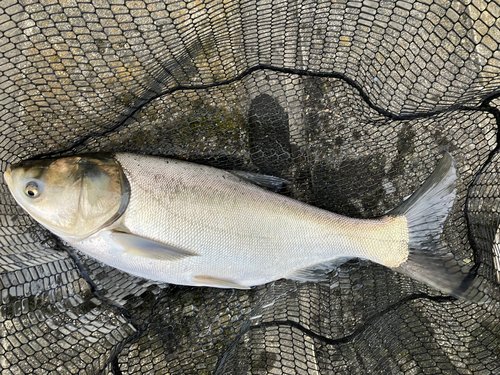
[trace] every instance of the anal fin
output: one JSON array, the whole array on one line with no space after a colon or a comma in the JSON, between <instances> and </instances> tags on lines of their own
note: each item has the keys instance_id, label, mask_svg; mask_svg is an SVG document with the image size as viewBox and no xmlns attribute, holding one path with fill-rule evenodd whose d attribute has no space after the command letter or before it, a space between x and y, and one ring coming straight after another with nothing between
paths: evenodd
<instances>
[{"instance_id":1,"label":"anal fin","mask_svg":"<svg viewBox=\"0 0 500 375\"><path fill-rule=\"evenodd\" d=\"M312 266L294 271L294 272L286 276L286 278L292 280L302 282L309 282L322 283L327 280L327 274L335 269L342 264L353 258L339 258L329 261L322 263L316 264Z\"/></svg>"}]
</instances>

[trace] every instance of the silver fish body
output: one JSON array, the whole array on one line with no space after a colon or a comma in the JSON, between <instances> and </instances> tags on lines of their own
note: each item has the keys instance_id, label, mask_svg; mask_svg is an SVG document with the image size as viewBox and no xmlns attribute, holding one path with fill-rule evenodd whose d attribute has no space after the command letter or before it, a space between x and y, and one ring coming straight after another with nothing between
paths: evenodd
<instances>
[{"instance_id":1,"label":"silver fish body","mask_svg":"<svg viewBox=\"0 0 500 375\"><path fill-rule=\"evenodd\" d=\"M394 269L452 294L463 295L463 277L446 273L445 265L437 265L436 258L442 249L439 239L443 224L454 201L456 174L453 159L446 153L435 171L418 191L398 208L384 217L367 220L353 219L332 213L266 190L231 172L177 160L123 153L117 153L110 157L80 156L22 164L5 173L5 178L14 197L39 222L76 248L100 261L132 274L153 280L185 285L240 288L246 288L282 278L314 280L315 270L331 268L333 264L355 257L367 259Z\"/></svg>"},{"instance_id":2,"label":"silver fish body","mask_svg":"<svg viewBox=\"0 0 500 375\"><path fill-rule=\"evenodd\" d=\"M284 277L289 277L298 271L340 258L362 257L381 263L391 263L396 266L405 261L408 253L407 246L406 220L402 217L377 220L356 220L334 214L269 191L247 182L228 172L205 166L180 161L117 153L116 158L121 165L130 185L130 200L124 214L116 224L135 234L181 249L185 249L194 254L174 261L156 261L141 256L123 253L113 241L108 229L104 229L87 239L73 245L93 257L113 266L133 274L151 279L186 285L214 285L215 280L223 280L245 287L262 284Z\"/></svg>"}]
</instances>

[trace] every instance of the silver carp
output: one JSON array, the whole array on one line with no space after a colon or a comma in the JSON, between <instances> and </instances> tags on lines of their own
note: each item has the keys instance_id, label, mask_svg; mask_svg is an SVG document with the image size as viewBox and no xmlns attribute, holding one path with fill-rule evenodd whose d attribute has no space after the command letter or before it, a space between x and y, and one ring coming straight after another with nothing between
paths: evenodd
<instances>
[{"instance_id":1,"label":"silver carp","mask_svg":"<svg viewBox=\"0 0 500 375\"><path fill-rule=\"evenodd\" d=\"M467 298L466 274L447 269L445 252L440 241L444 223L455 200L456 169L452 156L445 152L436 169L422 186L400 206L383 217L372 219L354 219L329 212L275 193L259 186L279 184L280 180L269 176L220 170L212 167L171 159L125 153L107 155L94 154L24 162L13 165L3 176L14 198L35 220L75 248L102 262L134 275L152 280L184 285L230 288L247 288L282 278L306 281L315 280L338 264L350 258L363 258L401 272L447 293Z\"/></svg>"}]
</instances>

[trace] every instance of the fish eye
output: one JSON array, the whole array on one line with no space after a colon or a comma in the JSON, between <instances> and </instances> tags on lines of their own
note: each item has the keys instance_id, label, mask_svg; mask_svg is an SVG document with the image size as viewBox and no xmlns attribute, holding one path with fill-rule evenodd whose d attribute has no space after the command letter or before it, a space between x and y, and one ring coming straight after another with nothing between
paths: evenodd
<instances>
[{"instance_id":1,"label":"fish eye","mask_svg":"<svg viewBox=\"0 0 500 375\"><path fill-rule=\"evenodd\" d=\"M38 184L34 181L31 181L27 183L25 187L25 193L28 197L33 198L35 198L39 196L40 192Z\"/></svg>"}]
</instances>

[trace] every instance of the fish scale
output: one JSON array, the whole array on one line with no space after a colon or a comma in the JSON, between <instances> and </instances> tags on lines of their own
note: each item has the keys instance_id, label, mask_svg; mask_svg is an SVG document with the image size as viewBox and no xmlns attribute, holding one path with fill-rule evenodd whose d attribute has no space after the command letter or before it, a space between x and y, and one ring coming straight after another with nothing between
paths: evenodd
<instances>
[{"instance_id":1,"label":"fish scale","mask_svg":"<svg viewBox=\"0 0 500 375\"><path fill-rule=\"evenodd\" d=\"M405 218L386 218L382 220L362 220L343 217L268 191L249 183L244 182L230 173L213 168L184 162L125 154L116 154L130 185L131 192L130 203L120 222L131 232L182 248L194 251L200 257L189 257L176 261L177 271L182 273L175 278L166 275L172 266L166 265L161 277L166 281L189 285L195 273L226 279L244 286L256 285L289 275L302 269L339 258L360 257L379 261L385 257L390 265L398 265L407 258L407 244L406 223L398 223ZM228 262L232 264L228 273Z\"/></svg>"}]
</instances>

